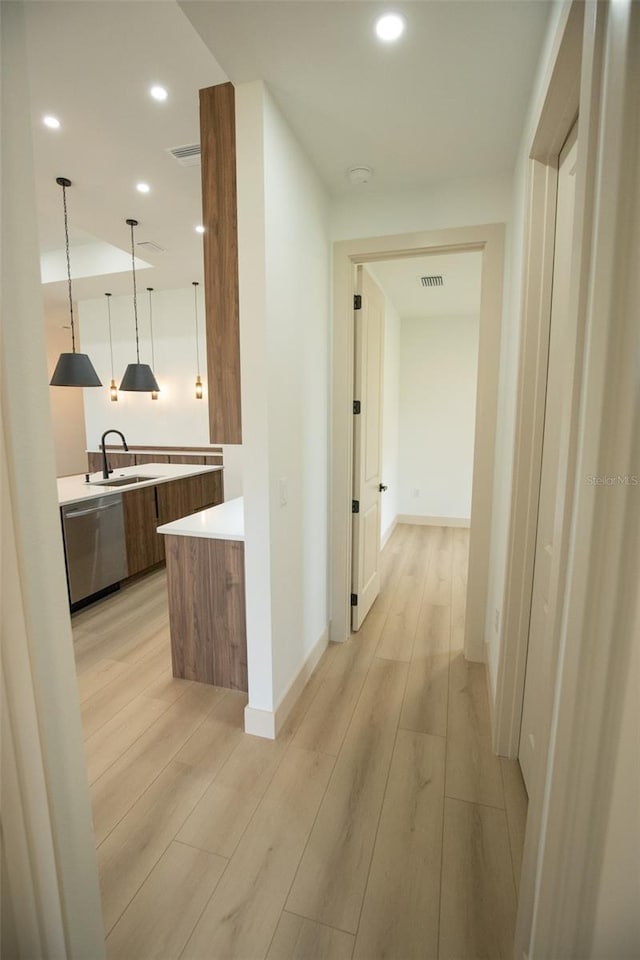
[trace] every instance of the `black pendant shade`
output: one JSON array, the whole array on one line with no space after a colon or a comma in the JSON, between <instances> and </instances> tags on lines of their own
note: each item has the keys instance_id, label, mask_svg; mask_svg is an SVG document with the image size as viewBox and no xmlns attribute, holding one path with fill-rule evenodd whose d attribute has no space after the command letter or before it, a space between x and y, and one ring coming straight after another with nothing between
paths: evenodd
<instances>
[{"instance_id":1,"label":"black pendant shade","mask_svg":"<svg viewBox=\"0 0 640 960\"><path fill-rule=\"evenodd\" d=\"M71 186L71 182L68 178L58 177L55 182L62 187L63 201L68 290L72 352L60 354L57 364L50 382L51 386L78 387L98 387L103 386L88 356L76 352L75 341L75 327L73 309L72 286L71 278L66 189Z\"/></svg>"},{"instance_id":2,"label":"black pendant shade","mask_svg":"<svg viewBox=\"0 0 640 960\"><path fill-rule=\"evenodd\" d=\"M143 363L130 363L127 367L120 386L120 390L125 391L151 392L160 390L159 386L150 366Z\"/></svg>"},{"instance_id":3,"label":"black pendant shade","mask_svg":"<svg viewBox=\"0 0 640 960\"><path fill-rule=\"evenodd\" d=\"M78 387L98 387L102 385L100 380L87 354L69 352L71 353L61 353L49 384L53 386Z\"/></svg>"},{"instance_id":4,"label":"black pendant shade","mask_svg":"<svg viewBox=\"0 0 640 960\"><path fill-rule=\"evenodd\" d=\"M150 366L140 362L139 336L137 306L137 295L135 265L134 234L134 227L138 225L138 221L127 218L126 223L130 227L133 289L133 300L136 342L136 362L128 364L120 386L120 391L153 392L160 390L159 386Z\"/></svg>"}]
</instances>

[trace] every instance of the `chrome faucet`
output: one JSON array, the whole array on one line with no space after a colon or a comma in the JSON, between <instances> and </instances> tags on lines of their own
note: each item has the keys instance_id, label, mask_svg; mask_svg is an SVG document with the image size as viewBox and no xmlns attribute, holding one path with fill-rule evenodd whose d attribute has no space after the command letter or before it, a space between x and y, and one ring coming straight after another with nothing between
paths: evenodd
<instances>
[{"instance_id":1,"label":"chrome faucet","mask_svg":"<svg viewBox=\"0 0 640 960\"><path fill-rule=\"evenodd\" d=\"M105 439L109 434L114 433L118 434L121 438L124 450L128 452L128 445L122 432L116 429L111 429L104 432L101 439L102 459L103 467L102 474L104 479L108 479L110 473L113 472L108 463L105 443Z\"/></svg>"}]
</instances>

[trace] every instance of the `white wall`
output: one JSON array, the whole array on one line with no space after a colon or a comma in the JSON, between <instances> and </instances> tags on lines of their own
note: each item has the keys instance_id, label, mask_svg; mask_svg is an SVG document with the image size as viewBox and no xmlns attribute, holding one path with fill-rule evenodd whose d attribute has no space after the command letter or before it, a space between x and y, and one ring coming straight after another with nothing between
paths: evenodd
<instances>
[{"instance_id":1,"label":"white wall","mask_svg":"<svg viewBox=\"0 0 640 960\"><path fill-rule=\"evenodd\" d=\"M383 391L382 416L382 470L381 481L389 488L383 494L381 500L381 541L383 546L390 534L399 512L399 426L400 414L399 410L400 390L400 319L395 308L389 298L385 296Z\"/></svg>"},{"instance_id":2,"label":"white wall","mask_svg":"<svg viewBox=\"0 0 640 960\"><path fill-rule=\"evenodd\" d=\"M203 399L195 399L196 351L193 287L153 291L154 372L161 388L158 400L153 401L148 393L119 392L117 402L111 402L108 386L112 377L106 301L105 297L79 302L79 309L82 351L88 353L103 383L103 388L84 389L84 399L87 449L97 450L104 430L111 428L122 430L129 444L157 446L209 446L204 290L198 288L198 316L200 367L204 385ZM132 296L111 296L111 307L115 381L119 385L128 363L136 361L135 334ZM242 447L226 445L223 449L225 500L242 495ZM148 294L143 283L138 284L138 310L141 362L151 364ZM73 472L84 472L86 466Z\"/></svg>"},{"instance_id":3,"label":"white wall","mask_svg":"<svg viewBox=\"0 0 640 960\"><path fill-rule=\"evenodd\" d=\"M479 317L402 319L400 341L399 467L399 515L468 520L471 514L478 350Z\"/></svg>"},{"instance_id":4,"label":"white wall","mask_svg":"<svg viewBox=\"0 0 640 960\"><path fill-rule=\"evenodd\" d=\"M329 253L328 208L325 191L305 154L260 81L236 87L240 302L245 500L249 708L273 712L327 629L329 318Z\"/></svg>"},{"instance_id":5,"label":"white wall","mask_svg":"<svg viewBox=\"0 0 640 960\"><path fill-rule=\"evenodd\" d=\"M120 392L118 402L111 402L108 387L111 377L111 368L106 301L105 297L79 302L82 351L89 353L104 387L84 390L87 443L90 449L97 449L104 430L113 427L121 430L132 445L208 445L208 406L206 388L206 351L203 290L198 290L200 363L205 389L203 400L195 400L196 354L193 288L153 291L153 323L155 358L154 372L161 388L158 401L153 401L148 393ZM115 381L119 385L128 363L136 361L135 333L132 296L111 296L111 309ZM138 310L141 362L151 364L148 295L142 284L138 285Z\"/></svg>"},{"instance_id":6,"label":"white wall","mask_svg":"<svg viewBox=\"0 0 640 960\"><path fill-rule=\"evenodd\" d=\"M49 387L49 398L56 463L56 473L58 477L84 473L87 467L85 423L83 399L83 390L77 388ZM69 323L68 310L49 310L45 317L45 332L47 356L47 367L49 380L54 370L61 352L69 352L71 348L70 330L62 328Z\"/></svg>"}]
</instances>

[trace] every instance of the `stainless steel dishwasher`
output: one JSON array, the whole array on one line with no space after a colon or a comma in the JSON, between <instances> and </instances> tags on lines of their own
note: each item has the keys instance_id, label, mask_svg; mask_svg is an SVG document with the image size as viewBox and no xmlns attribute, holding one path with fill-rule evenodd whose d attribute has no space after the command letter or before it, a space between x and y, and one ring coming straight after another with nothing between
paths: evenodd
<instances>
[{"instance_id":1,"label":"stainless steel dishwasher","mask_svg":"<svg viewBox=\"0 0 640 960\"><path fill-rule=\"evenodd\" d=\"M61 511L70 602L72 607L88 597L103 591L127 577L128 571L126 552L122 495L114 494L63 506Z\"/></svg>"}]
</instances>

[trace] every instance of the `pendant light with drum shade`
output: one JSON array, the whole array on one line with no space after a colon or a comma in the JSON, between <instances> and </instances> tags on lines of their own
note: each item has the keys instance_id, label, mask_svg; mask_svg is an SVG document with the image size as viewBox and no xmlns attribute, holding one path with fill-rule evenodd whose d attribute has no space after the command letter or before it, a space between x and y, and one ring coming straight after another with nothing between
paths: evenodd
<instances>
[{"instance_id":1,"label":"pendant light with drum shade","mask_svg":"<svg viewBox=\"0 0 640 960\"><path fill-rule=\"evenodd\" d=\"M149 287L147 291L149 295L149 312L150 334L152 369L156 368L155 367L154 341L153 330L153 321L152 298L153 288ZM158 391L151 391L151 400L158 400Z\"/></svg>"},{"instance_id":2,"label":"pendant light with drum shade","mask_svg":"<svg viewBox=\"0 0 640 960\"><path fill-rule=\"evenodd\" d=\"M127 218L126 222L131 231L131 243L133 290L133 300L136 338L136 362L128 364L120 386L120 391L152 392L160 389L152 370L148 364L140 363L139 338L135 265L134 238L134 227L138 225L138 221Z\"/></svg>"},{"instance_id":3,"label":"pendant light with drum shade","mask_svg":"<svg viewBox=\"0 0 640 960\"><path fill-rule=\"evenodd\" d=\"M89 387L100 387L102 384L90 360L88 355L76 352L72 291L72 283L71 276L66 189L71 186L71 182L68 178L58 177L55 182L62 187L63 202L68 288L72 349L71 353L61 353L50 381L50 386Z\"/></svg>"},{"instance_id":4,"label":"pendant light with drum shade","mask_svg":"<svg viewBox=\"0 0 640 960\"><path fill-rule=\"evenodd\" d=\"M197 296L199 283L195 280L192 284L194 288L194 302L195 320L196 342L197 375L195 383L195 399L203 399L203 386L200 373L199 352L198 319L198 311Z\"/></svg>"},{"instance_id":5,"label":"pendant light with drum shade","mask_svg":"<svg viewBox=\"0 0 640 960\"><path fill-rule=\"evenodd\" d=\"M111 311L110 300L112 293L104 293L107 300L108 324L110 349L111 369L110 394L111 401L118 401L118 390L114 375L113 347L112 338Z\"/></svg>"}]
</instances>

